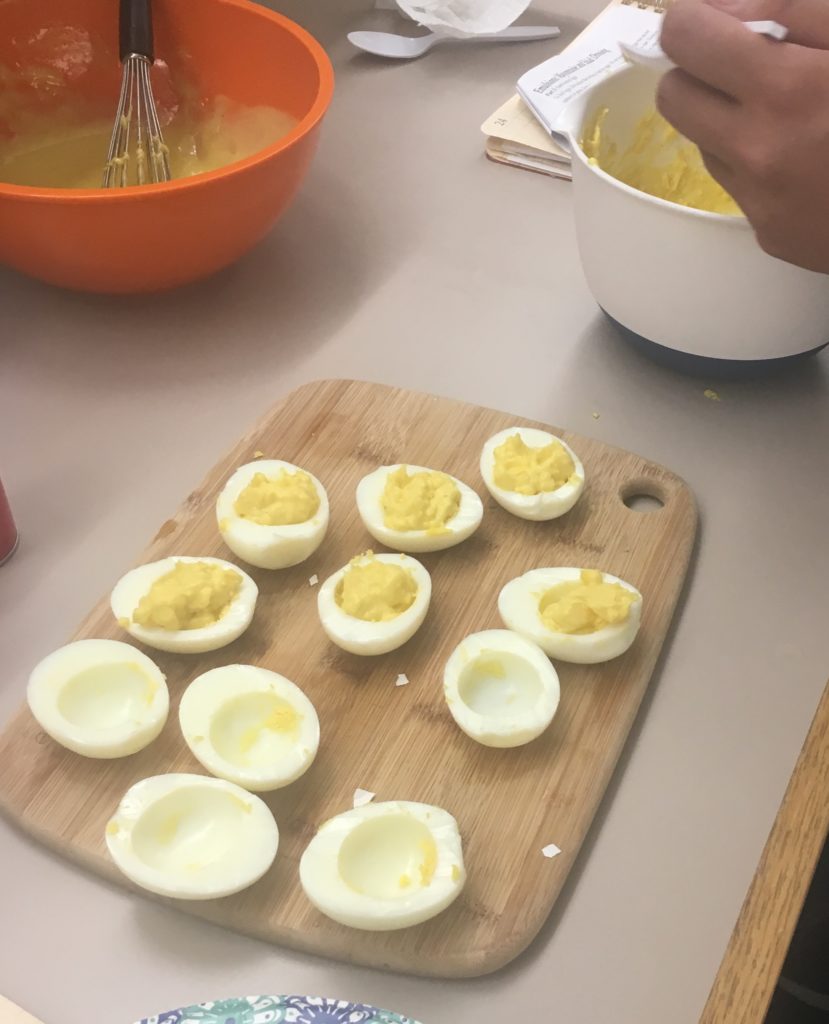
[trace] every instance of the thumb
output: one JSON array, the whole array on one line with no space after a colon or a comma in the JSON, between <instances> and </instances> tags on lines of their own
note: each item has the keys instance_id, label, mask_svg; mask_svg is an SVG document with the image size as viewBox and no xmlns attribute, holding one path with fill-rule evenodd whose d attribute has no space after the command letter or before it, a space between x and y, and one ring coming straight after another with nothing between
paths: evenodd
<instances>
[{"instance_id":1,"label":"thumb","mask_svg":"<svg viewBox=\"0 0 829 1024\"><path fill-rule=\"evenodd\" d=\"M743 21L774 20L788 28L787 42L809 47L829 50L829 3L825 0L703 0L706 4Z\"/></svg>"}]
</instances>

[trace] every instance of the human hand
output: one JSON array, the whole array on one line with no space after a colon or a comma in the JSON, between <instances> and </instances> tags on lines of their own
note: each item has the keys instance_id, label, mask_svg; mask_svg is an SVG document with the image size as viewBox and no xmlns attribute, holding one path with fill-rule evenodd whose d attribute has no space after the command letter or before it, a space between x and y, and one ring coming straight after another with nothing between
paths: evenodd
<instances>
[{"instance_id":1,"label":"human hand","mask_svg":"<svg viewBox=\"0 0 829 1024\"><path fill-rule=\"evenodd\" d=\"M658 110L677 130L699 146L708 170L739 204L754 229L760 246L773 256L813 270L829 274L829 0L677 0L665 15L661 45L678 67L662 76L657 95ZM747 29L741 21L769 19L780 22L790 31L785 42L772 41Z\"/></svg>"}]
</instances>

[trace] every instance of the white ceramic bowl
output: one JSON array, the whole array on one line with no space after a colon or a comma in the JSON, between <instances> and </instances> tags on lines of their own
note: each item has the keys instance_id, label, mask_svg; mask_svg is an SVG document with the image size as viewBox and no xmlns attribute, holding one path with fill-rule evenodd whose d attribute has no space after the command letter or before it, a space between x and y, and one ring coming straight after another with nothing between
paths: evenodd
<instances>
[{"instance_id":1,"label":"white ceramic bowl","mask_svg":"<svg viewBox=\"0 0 829 1024\"><path fill-rule=\"evenodd\" d=\"M813 353L829 342L829 277L792 266L762 252L746 219L686 208L637 191L590 164L580 145L583 128L599 108L609 109L602 130L622 147L628 143L641 116L653 106L658 75L646 68L630 66L608 77L565 110L560 125L570 137L573 151L573 186L577 236L585 277L600 307L620 326L652 349L651 354L688 368L711 368L710 360L719 360L722 369L747 368Z\"/></svg>"}]
</instances>

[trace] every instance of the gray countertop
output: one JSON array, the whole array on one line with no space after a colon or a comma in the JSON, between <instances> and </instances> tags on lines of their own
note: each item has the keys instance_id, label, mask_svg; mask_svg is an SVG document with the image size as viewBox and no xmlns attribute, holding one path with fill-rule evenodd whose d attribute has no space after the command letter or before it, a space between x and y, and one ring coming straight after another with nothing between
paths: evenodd
<instances>
[{"instance_id":1,"label":"gray countertop","mask_svg":"<svg viewBox=\"0 0 829 1024\"><path fill-rule=\"evenodd\" d=\"M0 715L5 720L22 700L28 669L65 638L217 458L275 399L310 378L347 376L383 381L490 405L580 431L664 463L691 483L701 509L701 533L687 595L656 679L585 847L551 920L527 953L501 973L475 981L439 982L387 975L302 956L231 934L111 887L48 852L0 821L0 903L5 923L0 990L49 1024L113 1024L193 1001L251 992L320 993L387 1006L431 1024L560 1019L573 1024L689 1024L696 1022L829 670L827 602L829 495L829 352L786 378L742 384L685 378L651 364L626 347L603 320L581 278L567 183L487 163L477 126L508 93L519 72L551 53L551 43L438 49L416 64L386 64L352 53L343 34L360 22L367 0L280 5L323 39L338 69L338 88L318 158L302 194L267 242L237 266L205 284L148 300L103 299L64 293L0 271L3 329L0 344L0 468L22 530L22 549L0 573ZM546 0L530 20L556 19L569 36L601 4ZM707 400L704 388L716 387L722 401Z\"/></svg>"}]
</instances>

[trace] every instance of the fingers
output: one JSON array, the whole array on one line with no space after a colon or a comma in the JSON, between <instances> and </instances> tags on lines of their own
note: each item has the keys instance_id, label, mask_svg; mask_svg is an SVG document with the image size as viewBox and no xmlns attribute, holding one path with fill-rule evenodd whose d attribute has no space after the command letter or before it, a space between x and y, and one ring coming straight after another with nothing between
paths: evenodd
<instances>
[{"instance_id":1,"label":"fingers","mask_svg":"<svg viewBox=\"0 0 829 1024\"><path fill-rule=\"evenodd\" d=\"M701 2L726 13L733 17L743 21L766 20L779 20L777 16L788 4L789 0L701 0Z\"/></svg>"},{"instance_id":2,"label":"fingers","mask_svg":"<svg viewBox=\"0 0 829 1024\"><path fill-rule=\"evenodd\" d=\"M678 0L665 15L661 37L662 48L680 68L709 86L731 97L739 99L757 94L768 81L770 49L777 44L747 29L741 19L701 0ZM779 2L778 0L738 0L744 3ZM818 0L824 5L824 15L829 21L829 4L824 0ZM734 4L737 0L717 0Z\"/></svg>"},{"instance_id":3,"label":"fingers","mask_svg":"<svg viewBox=\"0 0 829 1024\"><path fill-rule=\"evenodd\" d=\"M809 46L820 49L829 49L829 6L825 0L702 0L705 5L713 7L741 21L766 20L774 20L787 27L789 33L787 40L798 45Z\"/></svg>"},{"instance_id":4,"label":"fingers","mask_svg":"<svg viewBox=\"0 0 829 1024\"><path fill-rule=\"evenodd\" d=\"M701 154L704 164L709 173L735 200L739 202L733 191L739 191L738 178L731 166L718 157L703 150Z\"/></svg>"},{"instance_id":5,"label":"fingers","mask_svg":"<svg viewBox=\"0 0 829 1024\"><path fill-rule=\"evenodd\" d=\"M735 122L739 117L739 107L735 102L717 91L701 83L678 68L662 76L657 92L657 106L661 114L683 135L698 145L700 149L721 160L726 159L735 130Z\"/></svg>"},{"instance_id":6,"label":"fingers","mask_svg":"<svg viewBox=\"0 0 829 1024\"><path fill-rule=\"evenodd\" d=\"M769 228L768 205L759 193L747 183L744 178L727 163L710 154L702 152L703 161L709 173L733 198L754 228L759 243L764 250L785 259L785 234L782 240Z\"/></svg>"}]
</instances>

